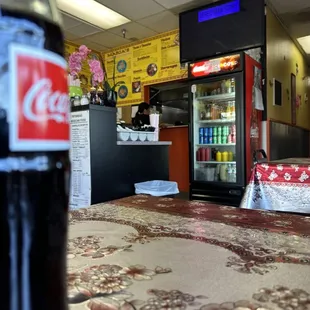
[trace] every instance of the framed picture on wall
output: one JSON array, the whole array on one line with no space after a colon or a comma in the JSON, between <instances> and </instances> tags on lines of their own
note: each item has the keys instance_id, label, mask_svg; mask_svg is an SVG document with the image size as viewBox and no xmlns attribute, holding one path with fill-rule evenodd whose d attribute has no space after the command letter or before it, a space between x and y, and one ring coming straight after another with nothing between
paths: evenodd
<instances>
[{"instance_id":1,"label":"framed picture on wall","mask_svg":"<svg viewBox=\"0 0 310 310\"><path fill-rule=\"evenodd\" d=\"M292 125L296 125L296 95L297 97L296 90L296 77L292 72L291 77L291 121Z\"/></svg>"},{"instance_id":2,"label":"framed picture on wall","mask_svg":"<svg viewBox=\"0 0 310 310\"><path fill-rule=\"evenodd\" d=\"M273 81L273 105L278 106L282 106L282 83L274 78Z\"/></svg>"}]
</instances>

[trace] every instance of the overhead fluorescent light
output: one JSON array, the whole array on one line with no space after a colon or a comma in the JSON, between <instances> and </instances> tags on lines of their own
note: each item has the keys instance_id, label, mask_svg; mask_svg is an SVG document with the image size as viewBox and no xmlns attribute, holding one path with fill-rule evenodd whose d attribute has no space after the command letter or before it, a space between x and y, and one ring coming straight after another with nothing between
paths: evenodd
<instances>
[{"instance_id":1,"label":"overhead fluorescent light","mask_svg":"<svg viewBox=\"0 0 310 310\"><path fill-rule=\"evenodd\" d=\"M305 53L310 54L310 34L309 36L305 36L303 37L297 38L297 40L305 52Z\"/></svg>"},{"instance_id":2,"label":"overhead fluorescent light","mask_svg":"<svg viewBox=\"0 0 310 310\"><path fill-rule=\"evenodd\" d=\"M130 20L120 14L116 12L93 0L57 0L57 5L60 10L72 16L76 17L81 20L105 30L119 26L124 24L130 22Z\"/></svg>"}]
</instances>

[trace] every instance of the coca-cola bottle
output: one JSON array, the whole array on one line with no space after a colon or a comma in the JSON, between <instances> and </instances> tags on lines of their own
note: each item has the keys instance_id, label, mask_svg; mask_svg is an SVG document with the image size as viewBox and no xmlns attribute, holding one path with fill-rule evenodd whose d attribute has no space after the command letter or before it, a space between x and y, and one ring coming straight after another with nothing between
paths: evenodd
<instances>
[{"instance_id":1,"label":"coca-cola bottle","mask_svg":"<svg viewBox=\"0 0 310 310\"><path fill-rule=\"evenodd\" d=\"M66 68L66 63L63 57L64 49L63 35L59 23L57 8L53 1L43 0L0 0L0 174L0 276L3 284L0 293L0 308L4 310L67 310L66 289L66 249L68 198L67 187L69 165L68 153L69 145L69 109Z\"/></svg>"}]
</instances>

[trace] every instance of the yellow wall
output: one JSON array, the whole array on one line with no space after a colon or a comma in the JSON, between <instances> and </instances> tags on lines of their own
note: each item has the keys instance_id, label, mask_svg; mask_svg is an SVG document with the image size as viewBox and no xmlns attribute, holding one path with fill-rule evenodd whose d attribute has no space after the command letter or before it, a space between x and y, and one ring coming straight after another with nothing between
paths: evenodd
<instances>
[{"instance_id":1,"label":"yellow wall","mask_svg":"<svg viewBox=\"0 0 310 310\"><path fill-rule=\"evenodd\" d=\"M308 88L307 83L303 78L309 74L305 58L303 56L273 13L269 10L267 10L267 112L268 118L274 119L291 124L291 101L290 97L291 87L291 73L296 74L296 89L297 95L301 95L301 105L297 110L296 125L310 129L310 112L309 103L305 103L305 93L310 97L309 86ZM274 78L282 82L282 88L283 92L282 97L282 106L273 106L273 87L271 84ZM298 74L296 71L296 63L298 66Z\"/></svg>"},{"instance_id":2,"label":"yellow wall","mask_svg":"<svg viewBox=\"0 0 310 310\"><path fill-rule=\"evenodd\" d=\"M116 88L119 94L118 99L118 106L137 104L145 100L144 86L151 85L184 79L188 77L187 68L183 68L180 64L179 52L179 30L177 29L148 38L104 52L101 57L104 59L106 75L113 86L113 72L115 72L115 82L123 81L122 85ZM139 83L141 87L139 91L134 91L134 87L135 83ZM155 66L154 72L148 72L149 68Z\"/></svg>"}]
</instances>

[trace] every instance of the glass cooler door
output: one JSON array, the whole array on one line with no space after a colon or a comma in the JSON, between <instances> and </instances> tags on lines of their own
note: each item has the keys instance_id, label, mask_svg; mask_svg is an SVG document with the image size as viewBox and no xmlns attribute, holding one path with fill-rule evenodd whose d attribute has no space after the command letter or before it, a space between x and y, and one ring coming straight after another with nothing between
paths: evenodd
<instances>
[{"instance_id":1,"label":"glass cooler door","mask_svg":"<svg viewBox=\"0 0 310 310\"><path fill-rule=\"evenodd\" d=\"M239 127L236 121L238 117L236 101L236 95L239 91L236 84L240 80L234 76L232 77L224 77L220 81L219 79L200 84L196 84L192 86L193 97L192 124L192 152L194 152L192 157L193 181L227 183L238 184L238 170L240 166L238 163L241 159L238 154L238 150L237 143L239 143L238 134Z\"/></svg>"}]
</instances>

